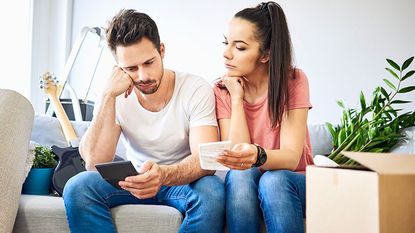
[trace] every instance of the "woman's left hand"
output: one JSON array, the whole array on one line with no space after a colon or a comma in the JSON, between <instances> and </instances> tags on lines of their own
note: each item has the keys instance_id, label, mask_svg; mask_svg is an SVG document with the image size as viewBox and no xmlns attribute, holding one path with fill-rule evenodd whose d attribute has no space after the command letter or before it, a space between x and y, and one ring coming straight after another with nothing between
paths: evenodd
<instances>
[{"instance_id":1,"label":"woman's left hand","mask_svg":"<svg viewBox=\"0 0 415 233\"><path fill-rule=\"evenodd\" d=\"M234 146L231 150L227 150L222 153L223 154L219 156L217 160L219 162L225 166L231 168L229 169L241 170L250 169L257 159L257 148L255 145L247 143L241 143L234 145Z\"/></svg>"}]
</instances>

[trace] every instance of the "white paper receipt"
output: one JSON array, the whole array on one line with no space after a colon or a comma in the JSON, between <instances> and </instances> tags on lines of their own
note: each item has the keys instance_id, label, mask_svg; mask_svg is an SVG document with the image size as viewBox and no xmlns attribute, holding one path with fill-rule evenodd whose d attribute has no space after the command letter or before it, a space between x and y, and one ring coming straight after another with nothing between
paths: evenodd
<instances>
[{"instance_id":1,"label":"white paper receipt","mask_svg":"<svg viewBox=\"0 0 415 233\"><path fill-rule=\"evenodd\" d=\"M203 143L199 144L199 155L201 168L208 170L229 170L229 168L216 161L217 157L225 150L230 150L231 141L219 141L221 142L217 142Z\"/></svg>"}]
</instances>

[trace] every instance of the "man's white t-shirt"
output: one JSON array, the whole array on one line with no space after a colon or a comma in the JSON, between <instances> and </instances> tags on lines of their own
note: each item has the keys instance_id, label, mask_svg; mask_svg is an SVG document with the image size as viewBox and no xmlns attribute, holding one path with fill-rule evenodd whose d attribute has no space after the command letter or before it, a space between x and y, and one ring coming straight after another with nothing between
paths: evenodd
<instances>
[{"instance_id":1,"label":"man's white t-shirt","mask_svg":"<svg viewBox=\"0 0 415 233\"><path fill-rule=\"evenodd\" d=\"M215 112L215 100L213 91L211 86L207 81L200 77L191 74L175 71L175 85L173 94L168 104L160 112L152 112L147 110L142 107L133 91L127 99L122 95L118 96L116 100L116 118L117 122L121 127L121 139L126 149L126 156L136 167L140 167L144 161L151 160L159 164L172 164L180 161L191 154L189 142L189 129L194 127L205 126L217 126L217 122Z\"/></svg>"}]
</instances>

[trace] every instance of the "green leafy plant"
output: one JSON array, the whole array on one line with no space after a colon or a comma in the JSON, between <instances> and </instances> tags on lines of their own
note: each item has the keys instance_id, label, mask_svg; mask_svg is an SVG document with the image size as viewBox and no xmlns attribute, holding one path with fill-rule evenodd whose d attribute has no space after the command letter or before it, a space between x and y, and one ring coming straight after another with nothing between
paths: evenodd
<instances>
[{"instance_id":1,"label":"green leafy plant","mask_svg":"<svg viewBox=\"0 0 415 233\"><path fill-rule=\"evenodd\" d=\"M402 129L415 125L415 111L402 113L402 109L399 108L400 105L410 103L411 101L399 99L399 94L408 93L415 90L415 86L405 86L404 82L414 74L415 70L406 71L414 59L414 57L410 57L400 66L394 61L390 59L385 59L390 66L385 68L393 79L382 79L388 88L380 86L376 87L373 93L371 101L367 102L363 92L360 92L360 108L347 108L342 100L336 101L342 110L342 115L340 125L334 125L327 122L326 124L333 138L333 151L327 156L338 164L347 165L356 165L356 162L342 155L341 151L378 152L387 152L398 142L405 137L402 133Z\"/></svg>"},{"instance_id":2,"label":"green leafy plant","mask_svg":"<svg viewBox=\"0 0 415 233\"><path fill-rule=\"evenodd\" d=\"M52 151L52 150L46 147L38 145L34 147L35 159L34 157L32 168L52 168L56 167L57 163L56 156Z\"/></svg>"}]
</instances>

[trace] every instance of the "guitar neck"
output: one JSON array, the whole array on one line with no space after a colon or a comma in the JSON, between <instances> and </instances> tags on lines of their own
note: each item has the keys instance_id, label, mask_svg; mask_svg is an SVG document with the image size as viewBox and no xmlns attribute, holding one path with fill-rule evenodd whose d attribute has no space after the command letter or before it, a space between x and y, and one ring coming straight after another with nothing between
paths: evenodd
<instances>
[{"instance_id":1,"label":"guitar neck","mask_svg":"<svg viewBox=\"0 0 415 233\"><path fill-rule=\"evenodd\" d=\"M74 130L66 113L62 105L56 96L50 95L49 94L49 98L51 102L51 103L55 109L55 113L62 127L64 135L69 145L76 146L78 145L73 145L74 143L78 143L78 139Z\"/></svg>"}]
</instances>

